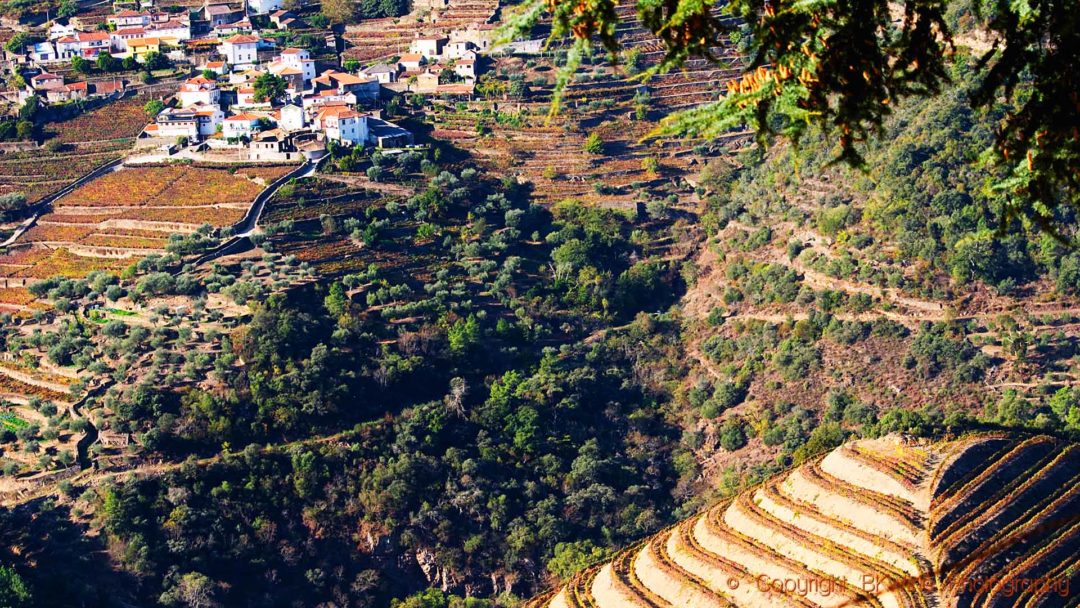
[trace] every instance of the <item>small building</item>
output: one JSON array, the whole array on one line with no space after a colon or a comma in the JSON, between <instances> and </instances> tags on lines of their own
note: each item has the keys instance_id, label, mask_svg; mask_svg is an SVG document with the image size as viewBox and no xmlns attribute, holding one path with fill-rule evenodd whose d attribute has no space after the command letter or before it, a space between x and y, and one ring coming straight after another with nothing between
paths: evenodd
<instances>
[{"instance_id":1,"label":"small building","mask_svg":"<svg viewBox=\"0 0 1080 608\"><path fill-rule=\"evenodd\" d=\"M149 13L144 13L131 10L125 10L107 17L105 22L118 29L137 27L144 27L150 25L152 18Z\"/></svg>"},{"instance_id":2,"label":"small building","mask_svg":"<svg viewBox=\"0 0 1080 608\"><path fill-rule=\"evenodd\" d=\"M275 72L275 66L282 66L292 68L299 70L302 76L304 87L316 77L315 61L312 59L309 51L305 49L293 48L286 48L278 56L274 58L269 68L271 72Z\"/></svg>"},{"instance_id":3,"label":"small building","mask_svg":"<svg viewBox=\"0 0 1080 608\"><path fill-rule=\"evenodd\" d=\"M369 117L368 122L368 141L379 148L398 148L407 146L413 144L413 137L412 133L396 124L377 118Z\"/></svg>"},{"instance_id":4,"label":"small building","mask_svg":"<svg viewBox=\"0 0 1080 608\"><path fill-rule=\"evenodd\" d=\"M132 28L122 28L110 33L111 45L112 50L118 53L125 53L129 51L128 41L135 39L139 39L147 37L146 29L142 27L136 27Z\"/></svg>"},{"instance_id":5,"label":"small building","mask_svg":"<svg viewBox=\"0 0 1080 608\"><path fill-rule=\"evenodd\" d=\"M270 100L261 101L256 101L256 93L254 87L241 87L236 89L236 104L238 107L253 108L269 108L271 104Z\"/></svg>"},{"instance_id":6,"label":"small building","mask_svg":"<svg viewBox=\"0 0 1080 608\"><path fill-rule=\"evenodd\" d=\"M29 55L31 60L37 63L49 63L61 60L57 53L56 49L52 42L42 42L31 45Z\"/></svg>"},{"instance_id":7,"label":"small building","mask_svg":"<svg viewBox=\"0 0 1080 608\"><path fill-rule=\"evenodd\" d=\"M208 61L200 68L205 71L210 71L220 76L230 73L229 64L225 61Z\"/></svg>"},{"instance_id":8,"label":"small building","mask_svg":"<svg viewBox=\"0 0 1080 608\"><path fill-rule=\"evenodd\" d=\"M301 98L302 107L306 111L313 112L318 108L331 105L340 105L355 106L358 102L356 95L352 93L347 93L341 94L334 90L324 90L316 93L305 95Z\"/></svg>"},{"instance_id":9,"label":"small building","mask_svg":"<svg viewBox=\"0 0 1080 608\"><path fill-rule=\"evenodd\" d=\"M228 63L235 66L254 64L258 59L258 47L260 39L258 36L246 35L235 35L225 40L219 48L219 52L223 55Z\"/></svg>"},{"instance_id":10,"label":"small building","mask_svg":"<svg viewBox=\"0 0 1080 608\"><path fill-rule=\"evenodd\" d=\"M445 59L457 59L468 58L475 59L477 55L477 48L475 44L469 41L454 41L447 44L444 49L442 57Z\"/></svg>"},{"instance_id":11,"label":"small building","mask_svg":"<svg viewBox=\"0 0 1080 608\"><path fill-rule=\"evenodd\" d=\"M308 25L297 17L291 12L283 10L279 10L270 15L270 21L276 28L281 30L300 29L308 27Z\"/></svg>"},{"instance_id":12,"label":"small building","mask_svg":"<svg viewBox=\"0 0 1080 608\"><path fill-rule=\"evenodd\" d=\"M187 137L192 140L197 140L214 135L224 120L223 112L215 106L196 105L188 108L167 108L158 115L152 129L148 126L146 134L159 137Z\"/></svg>"},{"instance_id":13,"label":"small building","mask_svg":"<svg viewBox=\"0 0 1080 608\"><path fill-rule=\"evenodd\" d=\"M316 112L313 122L313 127L324 132L327 139L352 145L362 145L366 143L368 138L368 130L367 126L368 114L359 112L350 107L336 105L322 108Z\"/></svg>"},{"instance_id":14,"label":"small building","mask_svg":"<svg viewBox=\"0 0 1080 608\"><path fill-rule=\"evenodd\" d=\"M238 72L234 71L230 72L228 80L229 84L237 85L252 84L261 75L265 72L256 68L251 68L246 70Z\"/></svg>"},{"instance_id":15,"label":"small building","mask_svg":"<svg viewBox=\"0 0 1080 608\"><path fill-rule=\"evenodd\" d=\"M163 21L155 21L147 30L148 33L156 37L163 38L172 38L181 41L191 40L192 36L191 32L190 21L185 19L170 19Z\"/></svg>"},{"instance_id":16,"label":"small building","mask_svg":"<svg viewBox=\"0 0 1080 608\"><path fill-rule=\"evenodd\" d=\"M434 93L438 88L439 84L439 75L430 71L417 75L416 86L416 92Z\"/></svg>"},{"instance_id":17,"label":"small building","mask_svg":"<svg viewBox=\"0 0 1080 608\"><path fill-rule=\"evenodd\" d=\"M298 131L304 129L307 125L306 115L302 107L292 104L285 104L279 111L278 127L287 131Z\"/></svg>"},{"instance_id":18,"label":"small building","mask_svg":"<svg viewBox=\"0 0 1080 608\"><path fill-rule=\"evenodd\" d=\"M217 81L198 76L187 80L181 85L177 94L179 102L182 107L187 107L199 104L212 105L216 105L220 103L220 91Z\"/></svg>"},{"instance_id":19,"label":"small building","mask_svg":"<svg viewBox=\"0 0 1080 608\"><path fill-rule=\"evenodd\" d=\"M109 33L98 31L94 32L78 32L73 36L61 38L56 41L57 56L61 59L70 59L77 56L87 59L95 59L100 52L108 51L111 47L112 43Z\"/></svg>"},{"instance_id":20,"label":"small building","mask_svg":"<svg viewBox=\"0 0 1080 608\"><path fill-rule=\"evenodd\" d=\"M440 57L447 42L447 38L443 37L422 37L414 40L409 47L410 53L422 55L423 57L432 59Z\"/></svg>"},{"instance_id":21,"label":"small building","mask_svg":"<svg viewBox=\"0 0 1080 608\"><path fill-rule=\"evenodd\" d=\"M222 133L225 137L230 139L237 138L250 138L253 134L259 130L260 121L263 117L259 115L248 113L242 113L224 118Z\"/></svg>"},{"instance_id":22,"label":"small building","mask_svg":"<svg viewBox=\"0 0 1080 608\"><path fill-rule=\"evenodd\" d=\"M271 129L259 132L253 134L249 146L249 160L260 161L285 161L300 160L303 156L294 143L295 137L291 134L285 132L280 129Z\"/></svg>"},{"instance_id":23,"label":"small building","mask_svg":"<svg viewBox=\"0 0 1080 608\"><path fill-rule=\"evenodd\" d=\"M377 64L362 70L362 73L376 80L382 84L386 84L396 82L399 70L397 66L393 66L388 64Z\"/></svg>"},{"instance_id":24,"label":"small building","mask_svg":"<svg viewBox=\"0 0 1080 608\"><path fill-rule=\"evenodd\" d=\"M147 56L151 53L160 53L162 48L162 40L155 37L149 37L147 38L136 38L125 41L127 46L127 54L141 63L145 62Z\"/></svg>"},{"instance_id":25,"label":"small building","mask_svg":"<svg viewBox=\"0 0 1080 608\"><path fill-rule=\"evenodd\" d=\"M89 95L89 87L87 82L83 81L79 81L50 88L45 90L46 96L46 100L50 103L62 103L79 99L86 99Z\"/></svg>"},{"instance_id":26,"label":"small building","mask_svg":"<svg viewBox=\"0 0 1080 608\"><path fill-rule=\"evenodd\" d=\"M328 91L333 91L340 95L351 93L359 100L378 101L380 90L379 81L366 75L360 76L334 70L327 70L312 81L315 92Z\"/></svg>"},{"instance_id":27,"label":"small building","mask_svg":"<svg viewBox=\"0 0 1080 608\"><path fill-rule=\"evenodd\" d=\"M204 17L212 28L241 20L245 17L242 11L234 8L227 4L209 4L204 9Z\"/></svg>"},{"instance_id":28,"label":"small building","mask_svg":"<svg viewBox=\"0 0 1080 608\"><path fill-rule=\"evenodd\" d=\"M235 22L219 25L213 28L215 35L219 37L231 36L241 34L250 34L255 30L249 20L245 18Z\"/></svg>"},{"instance_id":29,"label":"small building","mask_svg":"<svg viewBox=\"0 0 1080 608\"><path fill-rule=\"evenodd\" d=\"M77 31L75 27L69 23L70 24L62 24L58 22L54 22L48 29L48 39L51 41L64 37L74 36Z\"/></svg>"},{"instance_id":30,"label":"small building","mask_svg":"<svg viewBox=\"0 0 1080 608\"><path fill-rule=\"evenodd\" d=\"M407 71L418 71L424 64L424 57L422 54L414 53L407 53L400 56L398 60L398 63L401 69Z\"/></svg>"},{"instance_id":31,"label":"small building","mask_svg":"<svg viewBox=\"0 0 1080 608\"><path fill-rule=\"evenodd\" d=\"M64 84L64 80L61 76L52 74L47 72L43 72L30 78L30 86L36 90L43 90L56 87Z\"/></svg>"},{"instance_id":32,"label":"small building","mask_svg":"<svg viewBox=\"0 0 1080 608\"><path fill-rule=\"evenodd\" d=\"M453 69L456 74L467 81L475 80L476 76L476 59L459 59L454 64Z\"/></svg>"}]
</instances>

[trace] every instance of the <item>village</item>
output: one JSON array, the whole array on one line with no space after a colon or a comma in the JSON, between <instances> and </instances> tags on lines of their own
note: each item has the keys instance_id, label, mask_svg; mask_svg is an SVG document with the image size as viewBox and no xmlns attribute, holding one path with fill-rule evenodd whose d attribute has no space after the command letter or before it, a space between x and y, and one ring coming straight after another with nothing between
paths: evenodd
<instances>
[{"instance_id":1,"label":"village","mask_svg":"<svg viewBox=\"0 0 1080 608\"><path fill-rule=\"evenodd\" d=\"M403 148L414 144L413 134L384 117L385 102L395 96L411 94L470 99L491 46L491 28L477 22L433 35L416 34L403 53L366 62L342 56L337 47L341 44L332 32L313 28L307 21L321 22L322 14L301 15L283 8L283 0L249 0L241 6L207 3L198 8L158 10L147 1L134 8L119 4L98 24L78 15L19 31L5 44L5 55L18 87L3 94L14 112L29 104L49 108L89 102L107 103L138 91L147 101L147 111L153 114L134 146L143 159L159 160L173 158L217 162L292 162L322 158L329 145L350 147Z\"/></svg>"}]
</instances>

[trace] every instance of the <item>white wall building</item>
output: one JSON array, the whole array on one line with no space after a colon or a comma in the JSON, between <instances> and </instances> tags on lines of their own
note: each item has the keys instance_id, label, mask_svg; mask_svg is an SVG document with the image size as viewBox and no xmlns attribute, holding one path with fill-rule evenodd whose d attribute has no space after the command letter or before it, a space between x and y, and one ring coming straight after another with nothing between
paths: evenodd
<instances>
[{"instance_id":1,"label":"white wall building","mask_svg":"<svg viewBox=\"0 0 1080 608\"><path fill-rule=\"evenodd\" d=\"M148 26L152 20L152 16L148 13L142 13L128 10L106 17L106 23L114 26L118 29Z\"/></svg>"},{"instance_id":2,"label":"white wall building","mask_svg":"<svg viewBox=\"0 0 1080 608\"><path fill-rule=\"evenodd\" d=\"M242 113L224 118L222 133L226 138L236 138L245 137L250 138L258 129L258 124L261 117L254 114Z\"/></svg>"},{"instance_id":3,"label":"white wall building","mask_svg":"<svg viewBox=\"0 0 1080 608\"><path fill-rule=\"evenodd\" d=\"M219 47L219 52L224 56L226 61L231 65L235 66L248 65L255 63L258 59L257 53L259 37L250 35L236 35L224 41Z\"/></svg>"},{"instance_id":4,"label":"white wall building","mask_svg":"<svg viewBox=\"0 0 1080 608\"><path fill-rule=\"evenodd\" d=\"M287 48L282 51L280 55L274 58L270 70L274 71L273 64L281 65L297 69L301 71L305 85L316 77L316 72L315 63L308 50L296 48Z\"/></svg>"},{"instance_id":5,"label":"white wall building","mask_svg":"<svg viewBox=\"0 0 1080 608\"><path fill-rule=\"evenodd\" d=\"M198 104L217 105L220 103L220 90L216 81L208 79L202 76L198 76L187 80L181 86L177 94L181 106L186 107Z\"/></svg>"},{"instance_id":6,"label":"white wall building","mask_svg":"<svg viewBox=\"0 0 1080 608\"><path fill-rule=\"evenodd\" d=\"M287 104L280 109L280 119L277 126L286 131L297 131L305 128L307 124L306 115L303 109L299 106L292 104Z\"/></svg>"},{"instance_id":7,"label":"white wall building","mask_svg":"<svg viewBox=\"0 0 1080 608\"><path fill-rule=\"evenodd\" d=\"M316 113L313 123L314 128L323 131L328 139L352 145L358 144L362 145L366 143L368 138L368 114L359 112L347 106L330 106L319 109Z\"/></svg>"}]
</instances>

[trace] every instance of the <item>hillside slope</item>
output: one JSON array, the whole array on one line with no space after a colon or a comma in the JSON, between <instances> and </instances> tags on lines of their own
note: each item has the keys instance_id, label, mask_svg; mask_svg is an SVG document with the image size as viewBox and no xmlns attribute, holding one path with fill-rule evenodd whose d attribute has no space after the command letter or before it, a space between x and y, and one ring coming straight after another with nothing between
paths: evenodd
<instances>
[{"instance_id":1,"label":"hillside slope","mask_svg":"<svg viewBox=\"0 0 1080 608\"><path fill-rule=\"evenodd\" d=\"M531 607L649 607L780 606L799 607L863 605L884 608L947 606L1058 606L1076 600L1068 591L1077 581L1076 562L1080 547L1079 446L1044 437L980 436L935 443L915 442L895 434L884 438L851 442L690 518L616 555L611 562L585 570L557 592L529 603Z\"/></svg>"}]
</instances>

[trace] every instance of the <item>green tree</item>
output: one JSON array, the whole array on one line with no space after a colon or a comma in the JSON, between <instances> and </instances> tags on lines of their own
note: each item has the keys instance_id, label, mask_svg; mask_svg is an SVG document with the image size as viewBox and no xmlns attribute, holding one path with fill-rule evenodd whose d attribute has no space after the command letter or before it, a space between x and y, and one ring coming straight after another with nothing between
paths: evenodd
<instances>
[{"instance_id":1,"label":"green tree","mask_svg":"<svg viewBox=\"0 0 1080 608\"><path fill-rule=\"evenodd\" d=\"M4 49L11 53L21 53L24 49L31 41L30 36L24 32L16 32L4 45Z\"/></svg>"},{"instance_id":2,"label":"green tree","mask_svg":"<svg viewBox=\"0 0 1080 608\"><path fill-rule=\"evenodd\" d=\"M111 72L119 70L122 66L121 61L117 59L107 52L101 52L96 59L96 65L97 69L103 72Z\"/></svg>"},{"instance_id":3,"label":"green tree","mask_svg":"<svg viewBox=\"0 0 1080 608\"><path fill-rule=\"evenodd\" d=\"M85 75L90 73L94 65L89 61L81 57L75 56L72 60L71 65L74 72Z\"/></svg>"},{"instance_id":4,"label":"green tree","mask_svg":"<svg viewBox=\"0 0 1080 608\"><path fill-rule=\"evenodd\" d=\"M152 116L150 117L156 116L162 112L165 108L165 104L159 100L152 100L144 104L144 108L143 108L147 115Z\"/></svg>"},{"instance_id":5,"label":"green tree","mask_svg":"<svg viewBox=\"0 0 1080 608\"><path fill-rule=\"evenodd\" d=\"M165 69L171 66L171 63L167 57L158 51L150 51L144 56L143 61L146 70L151 71Z\"/></svg>"},{"instance_id":6,"label":"green tree","mask_svg":"<svg viewBox=\"0 0 1080 608\"><path fill-rule=\"evenodd\" d=\"M7 566L0 566L0 608L29 608L32 604L32 595L30 589L20 576L14 569Z\"/></svg>"},{"instance_id":7,"label":"green tree","mask_svg":"<svg viewBox=\"0 0 1080 608\"><path fill-rule=\"evenodd\" d=\"M331 315L335 317L339 317L347 311L348 299L344 285L340 282L335 282L331 284L328 295L324 299L324 306Z\"/></svg>"},{"instance_id":8,"label":"green tree","mask_svg":"<svg viewBox=\"0 0 1080 608\"><path fill-rule=\"evenodd\" d=\"M78 11L78 5L76 0L61 0L60 4L57 10L57 17L63 19L71 17L76 15Z\"/></svg>"},{"instance_id":9,"label":"green tree","mask_svg":"<svg viewBox=\"0 0 1080 608\"><path fill-rule=\"evenodd\" d=\"M353 22L356 17L356 4L351 0L323 0L321 4L321 13L334 24L345 24Z\"/></svg>"},{"instance_id":10,"label":"green tree","mask_svg":"<svg viewBox=\"0 0 1080 608\"><path fill-rule=\"evenodd\" d=\"M268 101L273 101L282 97L285 93L287 84L283 78L271 73L264 73L257 78L254 84L254 88L255 92L254 97L255 101L260 103Z\"/></svg>"},{"instance_id":11,"label":"green tree","mask_svg":"<svg viewBox=\"0 0 1080 608\"><path fill-rule=\"evenodd\" d=\"M554 550L554 556L547 562L546 567L549 572L564 582L569 580L574 575L589 566L601 562L611 553L604 548L595 546L592 541L586 539L578 541L557 543Z\"/></svg>"},{"instance_id":12,"label":"green tree","mask_svg":"<svg viewBox=\"0 0 1080 608\"><path fill-rule=\"evenodd\" d=\"M26 120L19 120L16 125L16 131L17 137L21 140L28 140L33 137L34 129L34 123Z\"/></svg>"},{"instance_id":13,"label":"green tree","mask_svg":"<svg viewBox=\"0 0 1080 608\"><path fill-rule=\"evenodd\" d=\"M456 355L462 355L468 352L473 346L479 342L480 336L480 328L479 323L475 315L471 314L463 319L458 319L451 323L447 329L447 338L450 351Z\"/></svg>"},{"instance_id":14,"label":"green tree","mask_svg":"<svg viewBox=\"0 0 1080 608\"><path fill-rule=\"evenodd\" d=\"M597 155L603 154L604 150L604 143L602 139L596 132L588 134L582 147L587 153Z\"/></svg>"}]
</instances>

